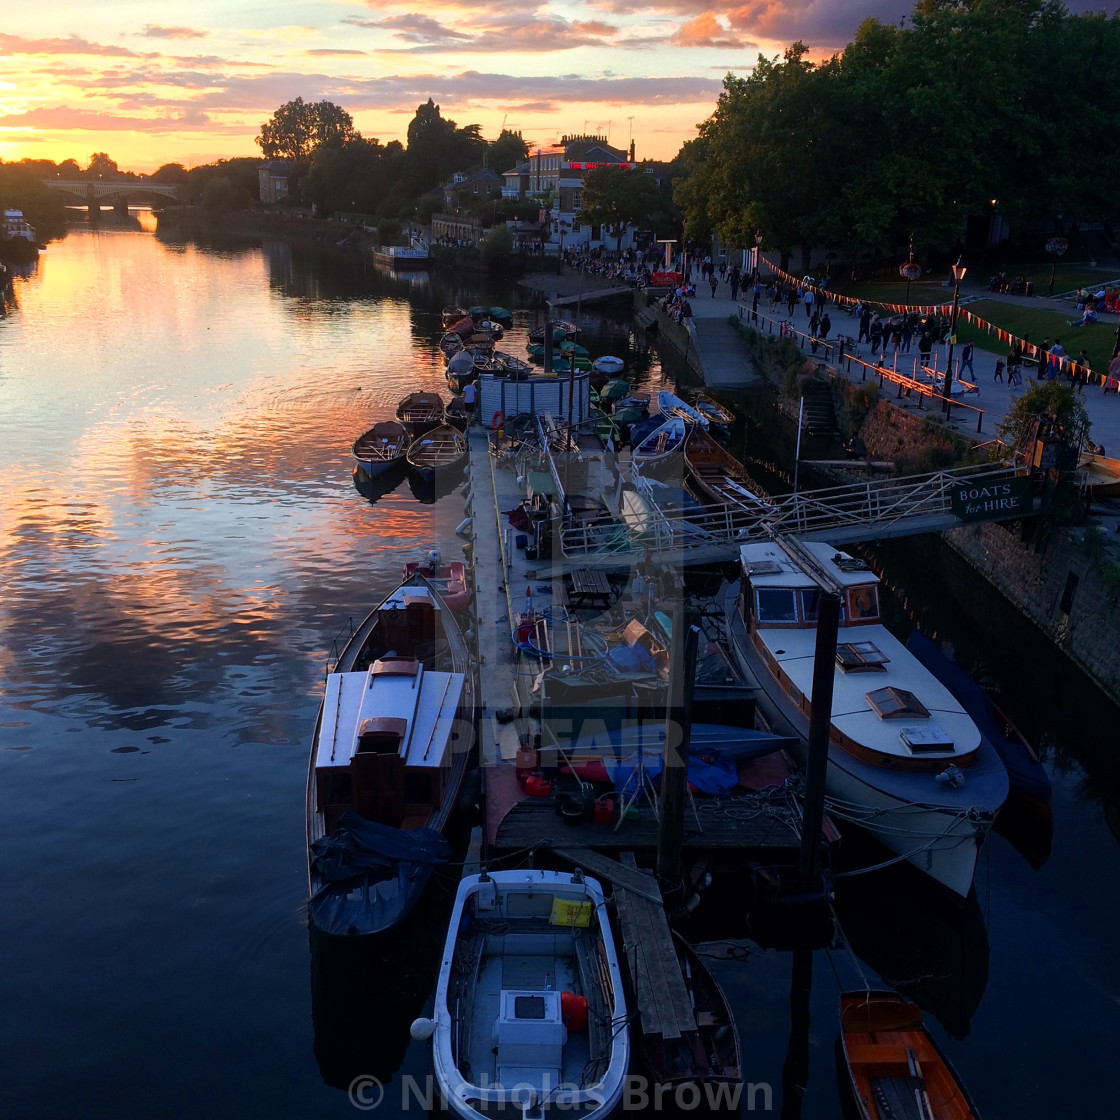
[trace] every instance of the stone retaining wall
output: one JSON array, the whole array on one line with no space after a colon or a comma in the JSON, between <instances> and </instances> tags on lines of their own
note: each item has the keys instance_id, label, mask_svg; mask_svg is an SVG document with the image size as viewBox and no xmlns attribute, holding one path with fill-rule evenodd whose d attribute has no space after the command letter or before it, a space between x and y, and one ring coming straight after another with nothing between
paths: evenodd
<instances>
[{"instance_id":1,"label":"stone retaining wall","mask_svg":"<svg viewBox=\"0 0 1120 1120\"><path fill-rule=\"evenodd\" d=\"M1035 623L1066 654L1115 701L1120 702L1120 620L1111 604L1116 589L1107 580L1106 570L1072 531L1055 533L1041 552L1036 552L1020 540L1012 525L984 523L946 531L942 537L953 549Z\"/></svg>"}]
</instances>

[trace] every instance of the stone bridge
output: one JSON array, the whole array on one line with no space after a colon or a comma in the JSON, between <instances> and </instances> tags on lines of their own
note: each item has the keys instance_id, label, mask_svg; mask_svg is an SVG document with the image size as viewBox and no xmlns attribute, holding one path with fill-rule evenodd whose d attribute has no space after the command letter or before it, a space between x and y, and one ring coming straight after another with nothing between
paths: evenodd
<instances>
[{"instance_id":1,"label":"stone bridge","mask_svg":"<svg viewBox=\"0 0 1120 1120\"><path fill-rule=\"evenodd\" d=\"M102 202L111 202L116 210L126 216L129 201L155 201L162 198L177 202L180 194L181 185L156 182L140 179L107 181L99 180L78 180L46 179L42 183L45 187L71 196L87 205L91 216L99 212Z\"/></svg>"}]
</instances>

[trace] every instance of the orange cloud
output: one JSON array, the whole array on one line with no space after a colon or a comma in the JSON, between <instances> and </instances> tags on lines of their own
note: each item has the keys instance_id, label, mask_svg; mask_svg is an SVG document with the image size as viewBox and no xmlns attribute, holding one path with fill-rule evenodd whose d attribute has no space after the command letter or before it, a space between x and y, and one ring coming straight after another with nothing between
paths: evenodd
<instances>
[{"instance_id":1,"label":"orange cloud","mask_svg":"<svg viewBox=\"0 0 1120 1120\"><path fill-rule=\"evenodd\" d=\"M758 45L734 33L722 22L725 17L717 16L713 11L708 11L682 25L670 40L676 46L699 48L741 49Z\"/></svg>"}]
</instances>

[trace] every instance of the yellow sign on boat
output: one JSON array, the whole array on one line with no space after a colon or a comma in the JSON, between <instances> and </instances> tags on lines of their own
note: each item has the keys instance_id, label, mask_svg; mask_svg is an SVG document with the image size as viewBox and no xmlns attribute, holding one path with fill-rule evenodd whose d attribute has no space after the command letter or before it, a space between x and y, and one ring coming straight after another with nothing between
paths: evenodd
<instances>
[{"instance_id":1,"label":"yellow sign on boat","mask_svg":"<svg viewBox=\"0 0 1120 1120\"><path fill-rule=\"evenodd\" d=\"M592 902L560 898L554 898L550 922L553 926L562 926L584 928L589 927L592 910Z\"/></svg>"}]
</instances>

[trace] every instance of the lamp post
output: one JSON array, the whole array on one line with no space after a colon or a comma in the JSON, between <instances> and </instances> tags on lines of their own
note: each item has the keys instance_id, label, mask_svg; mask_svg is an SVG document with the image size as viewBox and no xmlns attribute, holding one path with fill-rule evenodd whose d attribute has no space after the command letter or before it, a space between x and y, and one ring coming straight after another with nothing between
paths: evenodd
<instances>
[{"instance_id":1,"label":"lamp post","mask_svg":"<svg viewBox=\"0 0 1120 1120\"><path fill-rule=\"evenodd\" d=\"M763 239L763 234L760 229L754 236L754 251L753 274L752 279L757 282L760 277L759 263L760 249Z\"/></svg>"},{"instance_id":2,"label":"lamp post","mask_svg":"<svg viewBox=\"0 0 1120 1120\"><path fill-rule=\"evenodd\" d=\"M947 418L951 416L951 395L953 376L953 356L959 297L959 287L967 271L959 259L952 269L954 288L950 325L949 344L943 388L944 403L943 410Z\"/></svg>"},{"instance_id":3,"label":"lamp post","mask_svg":"<svg viewBox=\"0 0 1120 1120\"><path fill-rule=\"evenodd\" d=\"M1055 236L1048 239L1045 245L1046 252L1054 257L1048 289L1048 296L1053 296L1054 292L1057 260L1067 251L1069 243L1065 237Z\"/></svg>"}]
</instances>

